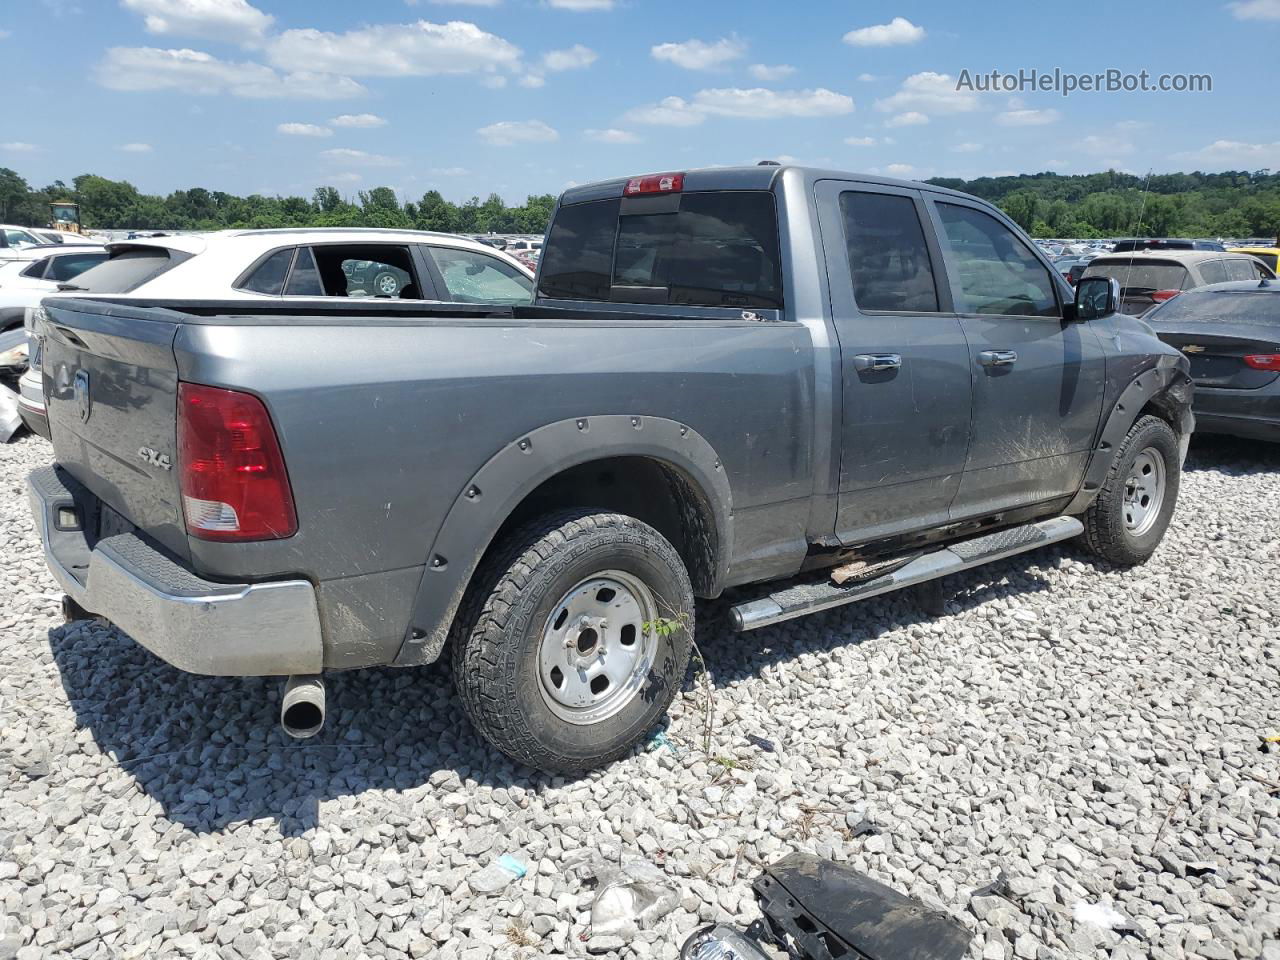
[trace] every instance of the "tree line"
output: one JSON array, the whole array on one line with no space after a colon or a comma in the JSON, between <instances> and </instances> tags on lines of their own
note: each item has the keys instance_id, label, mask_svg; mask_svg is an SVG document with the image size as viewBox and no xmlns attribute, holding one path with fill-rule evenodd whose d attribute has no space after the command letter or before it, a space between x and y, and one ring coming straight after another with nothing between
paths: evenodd
<instances>
[{"instance_id":1,"label":"tree line","mask_svg":"<svg viewBox=\"0 0 1280 960\"><path fill-rule=\"evenodd\" d=\"M457 204L431 189L418 200L402 203L391 188L382 185L347 198L331 185L316 189L310 198L254 195L244 197L197 187L160 196L141 193L132 183L87 174L36 189L11 169L0 168L0 222L34 226L48 224L50 201L78 202L84 227L93 229L205 230L248 228L351 226L421 229L460 233L544 233L555 199L553 194L529 196L523 205L511 207L496 193ZM1084 175L1062 175L1050 172L978 179L935 178L926 182L973 194L997 204L1033 236L1053 237L1178 236L1209 237L1276 237L1280 232L1280 174L1268 170L1163 174L1144 177L1113 171Z\"/></svg>"}]
</instances>

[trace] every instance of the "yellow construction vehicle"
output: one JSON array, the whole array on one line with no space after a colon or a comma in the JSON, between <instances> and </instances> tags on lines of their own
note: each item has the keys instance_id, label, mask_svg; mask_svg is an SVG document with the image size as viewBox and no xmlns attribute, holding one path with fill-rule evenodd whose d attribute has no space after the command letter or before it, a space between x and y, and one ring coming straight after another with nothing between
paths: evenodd
<instances>
[{"instance_id":1,"label":"yellow construction vehicle","mask_svg":"<svg viewBox=\"0 0 1280 960\"><path fill-rule=\"evenodd\" d=\"M56 230L80 235L84 232L81 224L78 204L70 202L50 202L51 216L50 227Z\"/></svg>"}]
</instances>

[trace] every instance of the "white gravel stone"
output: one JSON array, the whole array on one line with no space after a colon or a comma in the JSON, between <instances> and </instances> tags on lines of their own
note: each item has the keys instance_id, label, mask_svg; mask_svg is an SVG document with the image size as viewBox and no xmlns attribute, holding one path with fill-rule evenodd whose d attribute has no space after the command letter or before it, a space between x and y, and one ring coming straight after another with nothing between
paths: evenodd
<instances>
[{"instance_id":1,"label":"white gravel stone","mask_svg":"<svg viewBox=\"0 0 1280 960\"><path fill-rule=\"evenodd\" d=\"M819 851L948 910L973 932L973 960L1214 956L1280 960L1280 801L1266 783L1280 781L1280 751L1262 752L1259 733L1280 728L1280 446L1196 439L1173 526L1152 562L1130 571L1107 568L1071 545L1012 559L946 582L946 614L929 619L902 593L741 637L702 605L697 639L715 680L715 731L704 753L702 698L692 681L673 705L667 747L635 755L576 781L518 769L482 742L464 721L444 667L337 674L329 679L330 721L317 738L295 743L277 730L278 680L198 677L173 670L108 626L58 623L58 589L45 569L28 512L24 474L51 459L49 445L28 435L0 448L0 955L17 957L462 958L612 955L671 959L700 922L748 922L758 914L750 886L762 866L793 850ZM680 896L674 910L630 941L589 936L592 861L640 858L659 866ZM481 877L505 853L528 865L528 874L492 888ZM1079 904L1107 904L1125 923L1079 923L1073 913ZM970 897L1003 874L1006 885ZM769 753L746 737L771 740Z\"/></svg>"}]
</instances>

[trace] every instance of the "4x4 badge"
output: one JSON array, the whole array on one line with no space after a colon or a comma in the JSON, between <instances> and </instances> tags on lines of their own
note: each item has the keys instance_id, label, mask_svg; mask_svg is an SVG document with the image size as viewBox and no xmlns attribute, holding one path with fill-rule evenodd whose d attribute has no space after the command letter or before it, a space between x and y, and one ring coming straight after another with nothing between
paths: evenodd
<instances>
[{"instance_id":1,"label":"4x4 badge","mask_svg":"<svg viewBox=\"0 0 1280 960\"><path fill-rule=\"evenodd\" d=\"M150 465L166 470L171 470L171 463L170 458L167 454L163 454L151 448L143 446L138 449L138 456Z\"/></svg>"}]
</instances>

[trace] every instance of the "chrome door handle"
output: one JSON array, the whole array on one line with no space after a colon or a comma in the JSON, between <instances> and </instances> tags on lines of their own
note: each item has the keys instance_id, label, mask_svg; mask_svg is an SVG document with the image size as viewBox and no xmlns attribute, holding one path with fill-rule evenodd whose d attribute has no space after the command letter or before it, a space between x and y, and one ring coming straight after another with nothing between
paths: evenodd
<instances>
[{"instance_id":1,"label":"chrome door handle","mask_svg":"<svg viewBox=\"0 0 1280 960\"><path fill-rule=\"evenodd\" d=\"M863 372L880 372L899 369L902 364L901 356L896 354L858 354L853 357L853 364L856 371Z\"/></svg>"},{"instance_id":2,"label":"chrome door handle","mask_svg":"<svg viewBox=\"0 0 1280 960\"><path fill-rule=\"evenodd\" d=\"M982 366L1005 366L1014 364L1017 360L1017 355L1015 351L1009 350L989 350L983 351L979 354L979 361Z\"/></svg>"}]
</instances>

